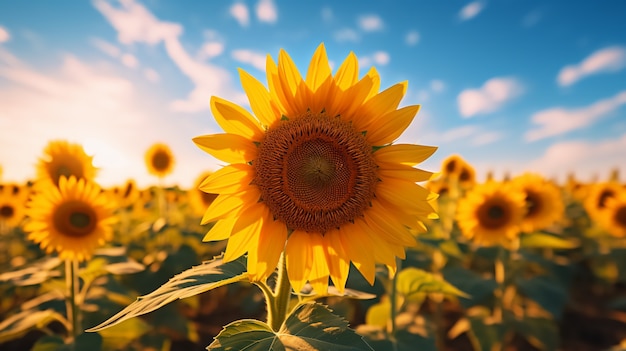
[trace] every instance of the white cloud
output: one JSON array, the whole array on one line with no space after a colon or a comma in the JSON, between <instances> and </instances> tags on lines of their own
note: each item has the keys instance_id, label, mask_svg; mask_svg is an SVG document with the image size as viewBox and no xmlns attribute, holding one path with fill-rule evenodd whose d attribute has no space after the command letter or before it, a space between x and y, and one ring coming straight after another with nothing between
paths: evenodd
<instances>
[{"instance_id":1,"label":"white cloud","mask_svg":"<svg viewBox=\"0 0 626 351\"><path fill-rule=\"evenodd\" d=\"M523 93L522 85L515 78L500 77L493 78L485 82L481 88L477 89L468 89L461 92L457 98L460 114L466 118L479 114L485 114L493 112L501 108L504 104Z\"/></svg>"},{"instance_id":2,"label":"white cloud","mask_svg":"<svg viewBox=\"0 0 626 351\"><path fill-rule=\"evenodd\" d=\"M626 48L615 46L613 47L608 47L594 52L578 64L569 65L561 69L557 77L558 84L562 86L568 86L587 76L600 73L615 72L620 70L626 67Z\"/></svg>"},{"instance_id":3,"label":"white cloud","mask_svg":"<svg viewBox=\"0 0 626 351\"><path fill-rule=\"evenodd\" d=\"M437 139L441 140L441 143L448 143L456 140L463 139L467 138L475 134L479 131L478 127L471 125L465 125L467 126L462 126L451 129L444 132L437 137Z\"/></svg>"},{"instance_id":4,"label":"white cloud","mask_svg":"<svg viewBox=\"0 0 626 351\"><path fill-rule=\"evenodd\" d=\"M160 75L154 69L150 68L145 68L143 71L144 77L149 81L153 83L157 83L160 79Z\"/></svg>"},{"instance_id":5,"label":"white cloud","mask_svg":"<svg viewBox=\"0 0 626 351\"><path fill-rule=\"evenodd\" d=\"M331 8L327 6L326 6L322 8L321 13L321 17L323 21L328 22L332 21L334 17L334 16L333 12Z\"/></svg>"},{"instance_id":6,"label":"white cloud","mask_svg":"<svg viewBox=\"0 0 626 351\"><path fill-rule=\"evenodd\" d=\"M431 79L430 86L431 90L436 93L440 93L444 91L446 86L445 87L445 83L442 80L436 79L432 80Z\"/></svg>"},{"instance_id":7,"label":"white cloud","mask_svg":"<svg viewBox=\"0 0 626 351\"><path fill-rule=\"evenodd\" d=\"M333 36L336 41L341 42L357 42L361 39L360 38L359 34L354 30L349 28L344 28L335 32Z\"/></svg>"},{"instance_id":8,"label":"white cloud","mask_svg":"<svg viewBox=\"0 0 626 351\"><path fill-rule=\"evenodd\" d=\"M247 27L249 24L249 12L248 7L244 4L240 2L236 2L231 6L229 11L232 16L233 16L242 27Z\"/></svg>"},{"instance_id":9,"label":"white cloud","mask_svg":"<svg viewBox=\"0 0 626 351\"><path fill-rule=\"evenodd\" d=\"M231 74L223 68L209 63L199 61L191 57L180 42L179 37L184 29L179 24L161 21L144 7L133 0L126 0L121 3L122 8L115 8L107 0L95 0L94 5L118 32L118 39L122 44L143 43L154 45L162 42L170 59L174 62L184 75L192 81L195 87L189 94L186 99L179 99L172 102L170 106L172 110L180 112L197 112L209 109L211 96L216 95L237 103L247 104L247 99L242 92L234 88Z\"/></svg>"},{"instance_id":10,"label":"white cloud","mask_svg":"<svg viewBox=\"0 0 626 351\"><path fill-rule=\"evenodd\" d=\"M360 29L367 32L379 31L383 29L384 25L383 20L377 15L374 14L362 16L358 18L358 24Z\"/></svg>"},{"instance_id":11,"label":"white cloud","mask_svg":"<svg viewBox=\"0 0 626 351\"><path fill-rule=\"evenodd\" d=\"M278 20L278 12L273 0L259 0L256 7L256 13L257 17L261 22L274 23Z\"/></svg>"},{"instance_id":12,"label":"white cloud","mask_svg":"<svg viewBox=\"0 0 626 351\"><path fill-rule=\"evenodd\" d=\"M567 109L560 107L552 108L535 113L531 118L531 123L537 127L528 131L525 135L525 140L530 142L545 138L562 134L591 125L600 118L616 110L622 105L626 104L626 91L623 91L610 98L598 101L589 106L576 109Z\"/></svg>"},{"instance_id":13,"label":"white cloud","mask_svg":"<svg viewBox=\"0 0 626 351\"><path fill-rule=\"evenodd\" d=\"M482 11L484 7L484 3L480 1L475 1L468 4L461 9L458 15L461 20L468 20L475 17L476 16Z\"/></svg>"},{"instance_id":14,"label":"white cloud","mask_svg":"<svg viewBox=\"0 0 626 351\"><path fill-rule=\"evenodd\" d=\"M121 62L126 66L130 68L136 68L139 64L138 60L137 59L134 55L126 53L121 56Z\"/></svg>"},{"instance_id":15,"label":"white cloud","mask_svg":"<svg viewBox=\"0 0 626 351\"><path fill-rule=\"evenodd\" d=\"M405 37L405 43L410 46L413 46L417 44L420 40L420 36L419 32L415 31L416 30L412 30L408 32Z\"/></svg>"},{"instance_id":16,"label":"white cloud","mask_svg":"<svg viewBox=\"0 0 626 351\"><path fill-rule=\"evenodd\" d=\"M470 141L472 145L478 146L487 145L495 142L503 138L504 134L500 132L496 131L484 131L473 137Z\"/></svg>"},{"instance_id":17,"label":"white cloud","mask_svg":"<svg viewBox=\"0 0 626 351\"><path fill-rule=\"evenodd\" d=\"M198 60L202 61L216 57L222 54L224 50L224 44L220 42L212 41L213 42L208 42L204 44L198 53Z\"/></svg>"},{"instance_id":18,"label":"white cloud","mask_svg":"<svg viewBox=\"0 0 626 351\"><path fill-rule=\"evenodd\" d=\"M387 65L390 61L390 56L388 52L382 51L376 51L371 55L359 56L359 68L368 68L374 65L383 66Z\"/></svg>"},{"instance_id":19,"label":"white cloud","mask_svg":"<svg viewBox=\"0 0 626 351\"><path fill-rule=\"evenodd\" d=\"M430 93L429 91L425 89L422 89L418 91L416 95L417 102L420 104L422 104L430 100Z\"/></svg>"},{"instance_id":20,"label":"white cloud","mask_svg":"<svg viewBox=\"0 0 626 351\"><path fill-rule=\"evenodd\" d=\"M10 35L7 29L1 26L0 27L0 43L6 42L10 40Z\"/></svg>"},{"instance_id":21,"label":"white cloud","mask_svg":"<svg viewBox=\"0 0 626 351\"><path fill-rule=\"evenodd\" d=\"M92 45L94 45L97 49L111 57L115 58L119 58L120 54L121 56L121 51L118 47L113 44L99 38L93 38L91 41Z\"/></svg>"},{"instance_id":22,"label":"white cloud","mask_svg":"<svg viewBox=\"0 0 626 351\"><path fill-rule=\"evenodd\" d=\"M258 52L255 52L251 50L239 49L241 50L233 50L231 53L231 57L237 61L249 64L261 71L265 72L266 66L266 54Z\"/></svg>"}]
</instances>

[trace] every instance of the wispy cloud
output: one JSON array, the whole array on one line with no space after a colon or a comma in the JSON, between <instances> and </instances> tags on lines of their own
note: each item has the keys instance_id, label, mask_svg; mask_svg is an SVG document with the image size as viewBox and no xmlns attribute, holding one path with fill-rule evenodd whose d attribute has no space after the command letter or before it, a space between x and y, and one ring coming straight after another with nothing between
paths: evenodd
<instances>
[{"instance_id":1,"label":"wispy cloud","mask_svg":"<svg viewBox=\"0 0 626 351\"><path fill-rule=\"evenodd\" d=\"M420 33L415 30L410 30L405 36L405 43L409 46L413 46L419 43L420 39Z\"/></svg>"},{"instance_id":2,"label":"wispy cloud","mask_svg":"<svg viewBox=\"0 0 626 351\"><path fill-rule=\"evenodd\" d=\"M249 16L249 12L248 8L244 3L240 2L236 2L230 7L229 11L231 15L242 27L247 27L249 24L250 19Z\"/></svg>"},{"instance_id":3,"label":"wispy cloud","mask_svg":"<svg viewBox=\"0 0 626 351\"><path fill-rule=\"evenodd\" d=\"M334 32L334 39L338 42L358 42L360 39L360 37L356 30L349 28L344 28Z\"/></svg>"},{"instance_id":4,"label":"wispy cloud","mask_svg":"<svg viewBox=\"0 0 626 351\"><path fill-rule=\"evenodd\" d=\"M115 8L107 0L95 0L94 5L118 32L118 39L122 44L144 43L153 45L163 43L167 54L180 70L186 76L193 82L194 88L185 99L174 100L170 105L172 110L180 112L197 112L209 109L211 96L216 95L238 103L246 104L247 100L244 94L234 87L230 73L223 68L213 64L192 58L183 46L179 39L183 29L179 24L159 20L142 5L130 0L123 1L120 8Z\"/></svg>"},{"instance_id":5,"label":"wispy cloud","mask_svg":"<svg viewBox=\"0 0 626 351\"><path fill-rule=\"evenodd\" d=\"M466 5L459 11L458 15L461 20L464 21L471 19L477 16L484 8L484 3L480 1L475 1Z\"/></svg>"},{"instance_id":6,"label":"wispy cloud","mask_svg":"<svg viewBox=\"0 0 626 351\"><path fill-rule=\"evenodd\" d=\"M368 68L374 65L383 66L387 65L391 59L389 53L385 51L377 51L370 55L359 56L359 68Z\"/></svg>"},{"instance_id":7,"label":"wispy cloud","mask_svg":"<svg viewBox=\"0 0 626 351\"><path fill-rule=\"evenodd\" d=\"M589 106L576 109L568 109L560 107L552 108L538 112L532 115L531 123L537 127L528 131L525 135L525 140L530 142L553 136L559 135L588 126L592 124L602 117L616 110L622 105L626 104L626 91L623 91L610 98L598 101Z\"/></svg>"},{"instance_id":8,"label":"wispy cloud","mask_svg":"<svg viewBox=\"0 0 626 351\"><path fill-rule=\"evenodd\" d=\"M276 23L278 19L278 11L275 4L273 0L259 0L256 6L256 13L257 17L260 22L272 23Z\"/></svg>"},{"instance_id":9,"label":"wispy cloud","mask_svg":"<svg viewBox=\"0 0 626 351\"><path fill-rule=\"evenodd\" d=\"M505 135L501 132L497 131L485 131L481 132L470 140L470 143L475 146L479 146L491 144L497 141L502 139Z\"/></svg>"},{"instance_id":10,"label":"wispy cloud","mask_svg":"<svg viewBox=\"0 0 626 351\"><path fill-rule=\"evenodd\" d=\"M626 67L626 48L617 46L613 46L598 50L587 57L583 61L578 64L568 65L561 69L557 77L558 84L562 86L568 86L573 84L585 77L596 74L601 73L616 72Z\"/></svg>"},{"instance_id":11,"label":"wispy cloud","mask_svg":"<svg viewBox=\"0 0 626 351\"><path fill-rule=\"evenodd\" d=\"M213 58L222 54L224 50L224 44L220 42L214 41L210 41L212 42L207 42L203 44L197 55L198 60L202 61Z\"/></svg>"},{"instance_id":12,"label":"wispy cloud","mask_svg":"<svg viewBox=\"0 0 626 351\"><path fill-rule=\"evenodd\" d=\"M358 19L358 25L361 30L365 32L370 32L379 31L384 28L384 23L381 17L375 14L371 14L367 15L361 16Z\"/></svg>"},{"instance_id":13,"label":"wispy cloud","mask_svg":"<svg viewBox=\"0 0 626 351\"><path fill-rule=\"evenodd\" d=\"M10 40L10 35L7 29L1 26L0 27L0 43L6 42Z\"/></svg>"},{"instance_id":14,"label":"wispy cloud","mask_svg":"<svg viewBox=\"0 0 626 351\"><path fill-rule=\"evenodd\" d=\"M99 50L109 56L115 58L119 58L121 54L121 49L109 42L99 38L92 38L91 40L91 44Z\"/></svg>"},{"instance_id":15,"label":"wispy cloud","mask_svg":"<svg viewBox=\"0 0 626 351\"><path fill-rule=\"evenodd\" d=\"M475 89L468 89L463 91L458 95L457 100L460 114L466 118L481 114L485 114L497 111L508 102L519 96L523 93L523 88L520 82L513 78L507 77L493 78L485 82L481 88Z\"/></svg>"},{"instance_id":16,"label":"wispy cloud","mask_svg":"<svg viewBox=\"0 0 626 351\"><path fill-rule=\"evenodd\" d=\"M490 144L499 140L503 137L503 133L496 131L492 131L486 130L482 127L475 125L462 125L464 126L455 127L442 132L431 131L428 136L424 138L426 143L437 144L445 144L458 143L462 142L466 145L479 146Z\"/></svg>"},{"instance_id":17,"label":"wispy cloud","mask_svg":"<svg viewBox=\"0 0 626 351\"><path fill-rule=\"evenodd\" d=\"M158 73L158 72L151 68L145 68L143 71L144 77L149 81L153 83L156 83L160 81L160 76Z\"/></svg>"},{"instance_id":18,"label":"wispy cloud","mask_svg":"<svg viewBox=\"0 0 626 351\"><path fill-rule=\"evenodd\" d=\"M265 72L266 64L266 54L260 52L256 52L251 50L241 49L237 50L233 50L231 53L231 57L237 61L240 62L249 64L261 71Z\"/></svg>"},{"instance_id":19,"label":"wispy cloud","mask_svg":"<svg viewBox=\"0 0 626 351\"><path fill-rule=\"evenodd\" d=\"M324 6L321 11L321 17L324 22L329 22L333 20L334 16L333 9L328 6Z\"/></svg>"},{"instance_id":20,"label":"wispy cloud","mask_svg":"<svg viewBox=\"0 0 626 351\"><path fill-rule=\"evenodd\" d=\"M130 68L134 68L138 67L139 63L138 59L133 55L131 54L126 53L121 56L121 62L126 66Z\"/></svg>"},{"instance_id":21,"label":"wispy cloud","mask_svg":"<svg viewBox=\"0 0 626 351\"><path fill-rule=\"evenodd\" d=\"M432 79L430 83L430 88L433 92L438 93L440 93L444 91L446 87L445 83L442 80L438 79Z\"/></svg>"}]
</instances>

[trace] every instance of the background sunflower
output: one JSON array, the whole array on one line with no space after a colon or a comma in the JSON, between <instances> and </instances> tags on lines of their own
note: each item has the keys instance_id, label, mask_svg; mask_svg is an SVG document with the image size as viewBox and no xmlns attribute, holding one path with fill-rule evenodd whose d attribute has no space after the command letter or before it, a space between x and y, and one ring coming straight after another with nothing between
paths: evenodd
<instances>
[{"instance_id":1,"label":"background sunflower","mask_svg":"<svg viewBox=\"0 0 626 351\"><path fill-rule=\"evenodd\" d=\"M169 146L163 143L156 143L151 146L145 153L145 162L149 173L154 175L160 178L165 177L173 171L174 163L174 156Z\"/></svg>"},{"instance_id":2,"label":"background sunflower","mask_svg":"<svg viewBox=\"0 0 626 351\"><path fill-rule=\"evenodd\" d=\"M86 154L81 144L73 143L63 140L55 140L49 142L44 150L44 155L39 161L37 169L37 182L45 187L47 183L51 183L58 187L59 181L62 176L68 177L73 176L79 179L93 180L96 174L96 169L92 163L93 157Z\"/></svg>"}]
</instances>

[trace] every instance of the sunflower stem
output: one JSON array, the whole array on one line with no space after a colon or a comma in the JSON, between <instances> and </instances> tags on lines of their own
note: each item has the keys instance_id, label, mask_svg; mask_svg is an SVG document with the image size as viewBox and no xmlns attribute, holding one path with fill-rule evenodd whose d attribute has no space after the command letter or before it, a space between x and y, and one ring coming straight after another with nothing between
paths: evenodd
<instances>
[{"instance_id":1,"label":"sunflower stem","mask_svg":"<svg viewBox=\"0 0 626 351\"><path fill-rule=\"evenodd\" d=\"M392 340L395 340L395 336L397 328L396 323L396 319L398 310L397 301L397 271L401 270L402 266L402 261L396 257L396 272L389 271L391 278L391 299L390 303L391 307L390 315L391 319L391 332Z\"/></svg>"},{"instance_id":2,"label":"sunflower stem","mask_svg":"<svg viewBox=\"0 0 626 351\"><path fill-rule=\"evenodd\" d=\"M273 294L273 297L267 300L268 306L268 323L272 329L277 332L279 330L287 316L287 310L289 305L291 293L291 286L287 275L286 262L283 250L278 265L278 275L275 290Z\"/></svg>"},{"instance_id":3,"label":"sunflower stem","mask_svg":"<svg viewBox=\"0 0 626 351\"><path fill-rule=\"evenodd\" d=\"M68 333L70 338L70 342L73 346L78 335L81 328L78 314L78 308L76 301L78 286L78 277L77 273L78 269L78 261L75 259L65 259L65 273L67 293L66 300L66 308L67 318L69 322L69 329Z\"/></svg>"}]
</instances>

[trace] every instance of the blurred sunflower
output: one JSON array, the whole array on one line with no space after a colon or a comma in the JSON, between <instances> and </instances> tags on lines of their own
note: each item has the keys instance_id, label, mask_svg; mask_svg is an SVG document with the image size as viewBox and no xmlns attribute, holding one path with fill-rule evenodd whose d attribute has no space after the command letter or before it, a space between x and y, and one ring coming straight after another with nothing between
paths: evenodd
<instances>
[{"instance_id":1,"label":"blurred sunflower","mask_svg":"<svg viewBox=\"0 0 626 351\"><path fill-rule=\"evenodd\" d=\"M492 181L475 186L458 203L456 219L464 236L479 245L484 246L500 245L507 246L520 233L520 224L525 214L525 194L512 184Z\"/></svg>"},{"instance_id":2,"label":"blurred sunflower","mask_svg":"<svg viewBox=\"0 0 626 351\"><path fill-rule=\"evenodd\" d=\"M28 196L28 191L16 184L0 184L0 228L10 228L17 227L25 216L25 207Z\"/></svg>"},{"instance_id":3,"label":"blurred sunflower","mask_svg":"<svg viewBox=\"0 0 626 351\"><path fill-rule=\"evenodd\" d=\"M217 196L217 194L207 193L203 191L199 188L202 182L214 172L207 171L200 174L196 179L193 186L187 193L191 208L194 215L198 216L202 216Z\"/></svg>"},{"instance_id":4,"label":"blurred sunflower","mask_svg":"<svg viewBox=\"0 0 626 351\"><path fill-rule=\"evenodd\" d=\"M166 144L160 143L156 143L149 148L145 154L145 160L147 168L149 173L161 178L166 176L173 171L174 161L174 156L170 148Z\"/></svg>"},{"instance_id":5,"label":"blurred sunflower","mask_svg":"<svg viewBox=\"0 0 626 351\"><path fill-rule=\"evenodd\" d=\"M464 159L460 155L454 154L445 158L442 163L441 170L443 177L458 177L462 170L463 166L465 163Z\"/></svg>"},{"instance_id":6,"label":"blurred sunflower","mask_svg":"<svg viewBox=\"0 0 626 351\"><path fill-rule=\"evenodd\" d=\"M596 183L590 185L584 202L584 206L591 219L598 220L603 216L602 213L606 207L607 200L616 196L622 189L621 184L615 181L608 181L604 182Z\"/></svg>"},{"instance_id":7,"label":"blurred sunflower","mask_svg":"<svg viewBox=\"0 0 626 351\"><path fill-rule=\"evenodd\" d=\"M59 188L51 186L34 195L29 202L27 212L30 219L23 229L31 234L27 237L37 243L49 253L56 251L62 259L74 259L81 261L90 258L94 250L112 238L113 232L111 225L116 219L112 215L111 203L105 193L102 193L98 185L73 176L69 178L62 176L59 181Z\"/></svg>"},{"instance_id":8,"label":"blurred sunflower","mask_svg":"<svg viewBox=\"0 0 626 351\"><path fill-rule=\"evenodd\" d=\"M113 200L116 201L117 205L122 208L126 208L134 204L139 198L140 194L136 184L133 179L128 179L123 186L117 186L107 190Z\"/></svg>"},{"instance_id":9,"label":"blurred sunflower","mask_svg":"<svg viewBox=\"0 0 626 351\"><path fill-rule=\"evenodd\" d=\"M274 271L283 249L285 253L288 276L294 289L299 292L308 280L320 294L327 291L329 276L340 291L344 289L351 261L370 283L374 282L376 261L395 269L396 257L405 257L405 247L417 244L411 231L425 231L422 219L436 215L429 201L437 196L415 183L428 180L433 173L413 168L432 154L437 148L410 144L392 144L410 124L419 109L418 105L397 108L407 89L407 82L399 83L379 93L380 76L373 67L359 81L357 56L350 52L333 77L323 43L314 52L306 77L302 78L291 58L283 49L279 54L277 65L268 54L266 71L269 89L245 71L239 70L240 77L254 115L237 105L217 97L210 99L213 116L226 133L201 136L193 139L200 149L229 164L206 178L199 188L205 192L219 194L203 218L203 223L218 221L205 237L205 241L229 239L223 260L230 261L248 252L248 274L252 280L262 280Z\"/></svg>"},{"instance_id":10,"label":"blurred sunflower","mask_svg":"<svg viewBox=\"0 0 626 351\"><path fill-rule=\"evenodd\" d=\"M614 196L606 201L606 206L600 218L600 223L609 233L615 237L622 238L626 237L626 189L623 189Z\"/></svg>"},{"instance_id":11,"label":"blurred sunflower","mask_svg":"<svg viewBox=\"0 0 626 351\"><path fill-rule=\"evenodd\" d=\"M63 140L50 141L44 149L44 157L40 159L37 169L38 176L36 183L39 186L44 188L51 183L58 187L60 176L68 177L72 176L85 179L89 181L93 180L96 174L96 169L92 163L92 156L88 156L81 145Z\"/></svg>"},{"instance_id":12,"label":"blurred sunflower","mask_svg":"<svg viewBox=\"0 0 626 351\"><path fill-rule=\"evenodd\" d=\"M547 228L563 218L564 214L564 206L559 188L553 183L536 174L527 173L513 179L514 183L521 188L525 195L525 199L527 210L521 224L521 231L528 233Z\"/></svg>"}]
</instances>

